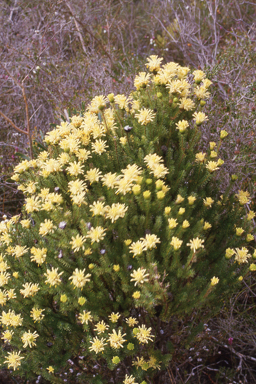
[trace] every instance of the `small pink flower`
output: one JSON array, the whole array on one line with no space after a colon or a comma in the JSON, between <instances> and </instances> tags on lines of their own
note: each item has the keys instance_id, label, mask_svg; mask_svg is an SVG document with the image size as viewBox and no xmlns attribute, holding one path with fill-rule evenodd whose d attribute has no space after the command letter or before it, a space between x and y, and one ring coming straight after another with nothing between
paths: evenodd
<instances>
[{"instance_id":1,"label":"small pink flower","mask_svg":"<svg viewBox=\"0 0 256 384\"><path fill-rule=\"evenodd\" d=\"M229 345L232 345L233 341L233 338L231 336L228 340Z\"/></svg>"}]
</instances>

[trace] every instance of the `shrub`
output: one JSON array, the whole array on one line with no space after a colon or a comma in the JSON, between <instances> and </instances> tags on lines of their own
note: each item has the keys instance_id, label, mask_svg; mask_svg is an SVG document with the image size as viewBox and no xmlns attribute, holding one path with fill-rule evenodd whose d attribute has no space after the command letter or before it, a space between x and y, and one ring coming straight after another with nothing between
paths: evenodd
<instances>
[{"instance_id":1,"label":"shrub","mask_svg":"<svg viewBox=\"0 0 256 384\"><path fill-rule=\"evenodd\" d=\"M200 128L209 119L202 110L209 95L210 82L202 71L193 71L172 62L161 66L162 59L151 55L147 64L150 73L142 72L134 79L136 90L128 97L121 95L95 96L83 115L72 116L71 121L63 122L44 137L48 149L41 152L35 160L25 160L16 167L13 178L26 197L22 215L0 222L1 272L0 276L2 313L1 318L3 347L1 353L1 364L27 377L35 373L53 382L62 382L58 374L71 358L82 381L92 383L123 383L148 382L157 377L160 383L161 376L179 345L186 346L200 330L204 319L213 316L248 271L248 264L253 252L251 222L255 215L253 211L245 212L244 205L250 202L249 193L241 190L236 194L230 192L235 176L230 176L229 186L222 196L219 192L218 172L223 162L218 155L219 149L228 132L221 131L218 143L210 142L207 153L200 152ZM180 319L186 322L186 329L179 330ZM250 270L254 270L256 265L250 264Z\"/></svg>"}]
</instances>

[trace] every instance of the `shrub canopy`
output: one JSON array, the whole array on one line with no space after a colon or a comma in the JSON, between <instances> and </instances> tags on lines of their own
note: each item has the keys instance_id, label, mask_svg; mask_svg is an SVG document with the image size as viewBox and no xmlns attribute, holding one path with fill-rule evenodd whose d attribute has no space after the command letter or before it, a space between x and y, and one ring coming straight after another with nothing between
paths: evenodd
<instances>
[{"instance_id":1,"label":"shrub canopy","mask_svg":"<svg viewBox=\"0 0 256 384\"><path fill-rule=\"evenodd\" d=\"M150 380L166 368L176 348L174 334L185 332L181 345L187 345L200 328L193 329L198 319L213 315L247 272L253 250L251 246L251 221L256 214L243 208L251 200L247 191L239 191L236 195L229 193L235 177L230 178L230 186L221 197L218 188L218 170L224 164L217 153L228 132L221 130L219 143L210 142L208 151L204 154L200 149L200 126L210 119L203 111L211 83L202 71L193 71L172 62L162 65L162 59L152 55L147 62L148 72L141 72L135 79L136 90L128 97L121 95L96 96L83 114L74 116L68 121L63 122L45 136L46 149L34 160L24 161L16 167L13 178L26 196L22 217L18 216L0 222L1 261L0 266L2 344L1 364L28 377L35 373L53 382L62 382L58 374L69 359L73 360L83 382L97 383L122 382L126 384ZM179 330L180 318L188 322L186 332Z\"/></svg>"}]
</instances>

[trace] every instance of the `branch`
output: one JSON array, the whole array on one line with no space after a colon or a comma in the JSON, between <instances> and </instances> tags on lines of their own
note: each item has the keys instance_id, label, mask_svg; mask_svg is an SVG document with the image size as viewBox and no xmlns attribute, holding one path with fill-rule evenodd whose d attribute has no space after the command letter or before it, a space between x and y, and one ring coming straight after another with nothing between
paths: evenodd
<instances>
[{"instance_id":1,"label":"branch","mask_svg":"<svg viewBox=\"0 0 256 384\"><path fill-rule=\"evenodd\" d=\"M87 33L92 37L94 38L97 43L104 52L109 59L111 63L111 66L113 66L113 61L111 56L107 51L100 40L92 32L78 19L77 18L71 11L68 4L68 1L66 1L68 7L73 18L74 18L75 22L81 26L82 30L83 30Z\"/></svg>"},{"instance_id":2,"label":"branch","mask_svg":"<svg viewBox=\"0 0 256 384\"><path fill-rule=\"evenodd\" d=\"M23 81L21 85L17 79L15 79L5 66L0 62L0 66L7 72L9 76L22 91L22 93L25 105L27 131L22 130L15 125L4 113L0 112L1 116L6 120L17 130L22 133L27 135L29 139L29 150L31 159L33 159L32 140L30 129L30 121L28 107L27 99L25 89L23 83Z\"/></svg>"},{"instance_id":3,"label":"branch","mask_svg":"<svg viewBox=\"0 0 256 384\"><path fill-rule=\"evenodd\" d=\"M15 129L21 133L28 135L28 132L23 130L16 126L14 122L10 119L2 112L0 110L0 115L7 121L8 121L10 125L12 125L14 129Z\"/></svg>"},{"instance_id":4,"label":"branch","mask_svg":"<svg viewBox=\"0 0 256 384\"><path fill-rule=\"evenodd\" d=\"M68 0L66 0L67 7L68 7L72 16L74 20L76 29L82 46L84 53L87 54L86 48L84 42L84 41L79 24L75 15L74 12L72 5Z\"/></svg>"}]
</instances>

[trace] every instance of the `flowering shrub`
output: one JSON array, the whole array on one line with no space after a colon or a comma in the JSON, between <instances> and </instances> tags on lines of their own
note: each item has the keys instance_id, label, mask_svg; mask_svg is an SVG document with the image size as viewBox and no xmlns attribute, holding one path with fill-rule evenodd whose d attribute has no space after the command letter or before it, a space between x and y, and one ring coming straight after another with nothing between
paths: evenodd
<instances>
[{"instance_id":1,"label":"flowering shrub","mask_svg":"<svg viewBox=\"0 0 256 384\"><path fill-rule=\"evenodd\" d=\"M13 177L26 197L22 217L18 216L0 223L1 260L0 265L0 293L2 337L1 366L14 370L27 377L35 373L53 382L63 382L59 376L60 369L71 359L83 383L150 383L164 371L177 347L174 336L181 318L193 319L202 318L206 307L208 316L213 315L222 305L220 298L226 298L249 270L256 270L256 265L248 262L256 255L251 244L253 240L251 222L256 214L252 211L246 212L243 205L251 203L249 193L241 190L235 195L231 194L229 187L221 197L218 191L218 171L223 164L218 155L219 148L228 133L221 130L219 143L210 142L207 153L200 151L200 126L209 119L202 110L209 95L210 82L202 71L192 71L173 62L162 65L162 59L152 55L147 62L148 73L141 72L135 79L136 90L128 97L121 95L98 96L94 98L83 116L74 116L46 135L47 151L41 152L35 160L24 161L16 167ZM190 323L184 343L188 343L196 332Z\"/></svg>"}]
</instances>

